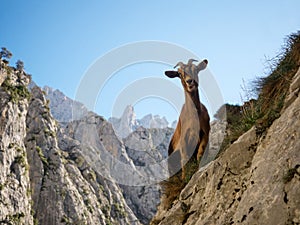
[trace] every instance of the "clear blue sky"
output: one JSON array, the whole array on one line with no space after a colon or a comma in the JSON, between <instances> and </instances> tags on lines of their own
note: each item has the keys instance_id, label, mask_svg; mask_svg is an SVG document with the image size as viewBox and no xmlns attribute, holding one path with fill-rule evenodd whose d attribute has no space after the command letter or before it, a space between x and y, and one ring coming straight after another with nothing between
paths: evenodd
<instances>
[{"instance_id":1,"label":"clear blue sky","mask_svg":"<svg viewBox=\"0 0 300 225\"><path fill-rule=\"evenodd\" d=\"M119 46L136 41L153 40L164 41L176 44L190 50L200 57L207 58L209 62L209 69L213 74L218 83L226 103L241 103L241 87L243 79L247 82L252 80L256 77L264 75L265 67L265 58L273 57L278 53L287 35L300 29L300 0L232 1L204 1L200 0L146 1L129 0L125 1L75 0L56 0L46 1L28 0L24 1L8 0L1 0L1 14L0 45L8 48L14 55L11 61L12 65L19 59L24 60L26 72L32 74L35 82L41 86L47 85L60 90L70 97L74 97L80 81L89 67L96 59ZM149 66L133 68L126 71L133 76L123 76L114 80L120 85L114 85L103 94L103 100L97 104L97 112L109 118L109 109L115 97L113 88L121 90L127 83L136 80L140 73L157 76L163 76L163 69L160 73L159 68L153 69L153 75ZM153 101L143 101L136 109L138 118L150 112L165 115L170 114L169 120L173 120L176 116L176 112L170 112L170 106L153 107Z\"/></svg>"}]
</instances>

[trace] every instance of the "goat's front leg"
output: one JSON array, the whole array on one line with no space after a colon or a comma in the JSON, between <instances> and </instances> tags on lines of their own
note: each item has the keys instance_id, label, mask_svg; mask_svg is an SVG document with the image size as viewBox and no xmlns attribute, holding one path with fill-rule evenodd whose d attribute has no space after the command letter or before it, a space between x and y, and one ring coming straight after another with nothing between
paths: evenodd
<instances>
[{"instance_id":1,"label":"goat's front leg","mask_svg":"<svg viewBox=\"0 0 300 225\"><path fill-rule=\"evenodd\" d=\"M196 149L197 151L197 137L193 131L194 130L187 129L187 130L183 139L182 139L180 152L181 158L182 179L183 180L185 180L188 167L188 165L187 164L191 157L192 158L193 156Z\"/></svg>"},{"instance_id":2,"label":"goat's front leg","mask_svg":"<svg viewBox=\"0 0 300 225\"><path fill-rule=\"evenodd\" d=\"M181 164L182 176L181 174L182 180L185 180L186 172L186 164L188 160L188 156L186 150L182 148L181 148L180 152L181 158Z\"/></svg>"}]
</instances>

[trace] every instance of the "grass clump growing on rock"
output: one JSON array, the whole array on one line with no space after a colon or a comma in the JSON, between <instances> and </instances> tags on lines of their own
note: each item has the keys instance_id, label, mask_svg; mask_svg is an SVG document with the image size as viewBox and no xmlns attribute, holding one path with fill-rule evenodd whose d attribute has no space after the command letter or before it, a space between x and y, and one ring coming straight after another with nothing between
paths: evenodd
<instances>
[{"instance_id":1,"label":"grass clump growing on rock","mask_svg":"<svg viewBox=\"0 0 300 225\"><path fill-rule=\"evenodd\" d=\"M290 84L300 65L300 31L299 31L288 36L280 54L273 58L267 61L269 65L269 75L265 77L261 77L252 82L252 92L256 93L257 99L252 99L242 105L243 106L226 104L221 107L215 116L218 120L224 118L224 112L226 115L228 124L227 128L227 132L220 150L219 154L224 150L239 137L253 126L255 125L257 134L262 135L272 124L274 120L280 117L286 95L288 94Z\"/></svg>"},{"instance_id":2,"label":"grass clump growing on rock","mask_svg":"<svg viewBox=\"0 0 300 225\"><path fill-rule=\"evenodd\" d=\"M45 166L48 166L49 164L46 157L44 155L42 149L38 146L36 146L36 150L42 162Z\"/></svg>"}]
</instances>

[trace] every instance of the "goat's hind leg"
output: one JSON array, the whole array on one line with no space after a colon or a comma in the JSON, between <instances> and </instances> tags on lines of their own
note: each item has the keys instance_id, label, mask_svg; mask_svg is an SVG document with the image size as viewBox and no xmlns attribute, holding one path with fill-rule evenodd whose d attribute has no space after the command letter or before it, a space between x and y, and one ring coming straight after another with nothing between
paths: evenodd
<instances>
[{"instance_id":1,"label":"goat's hind leg","mask_svg":"<svg viewBox=\"0 0 300 225\"><path fill-rule=\"evenodd\" d=\"M168 165L169 177L171 177L176 174L177 174L177 173L181 168L181 158L180 151L178 150L174 151L173 152L170 156L169 154L168 161Z\"/></svg>"},{"instance_id":2,"label":"goat's hind leg","mask_svg":"<svg viewBox=\"0 0 300 225\"><path fill-rule=\"evenodd\" d=\"M200 141L200 143L197 153L197 161L199 162L201 158L204 153L205 150L208 143L209 138L208 135L203 135Z\"/></svg>"}]
</instances>

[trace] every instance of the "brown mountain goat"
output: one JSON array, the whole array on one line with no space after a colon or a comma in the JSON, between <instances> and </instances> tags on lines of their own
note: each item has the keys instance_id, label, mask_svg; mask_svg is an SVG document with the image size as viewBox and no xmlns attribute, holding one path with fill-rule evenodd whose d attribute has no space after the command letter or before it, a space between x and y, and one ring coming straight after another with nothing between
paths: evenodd
<instances>
[{"instance_id":1,"label":"brown mountain goat","mask_svg":"<svg viewBox=\"0 0 300 225\"><path fill-rule=\"evenodd\" d=\"M208 61L204 60L197 65L191 63L196 60L190 59L188 64L178 63L180 67L177 71L166 71L165 75L171 78L177 77L181 79L181 82L184 89L185 97L185 102L182 108L176 129L169 145L168 153L169 157L168 162L169 171L170 175L173 175L182 169L182 179L185 179L186 171L185 165L191 157L197 158L198 165L208 143L210 127L210 118L206 108L200 101L198 87L199 84L198 73L206 68Z\"/></svg>"}]
</instances>

